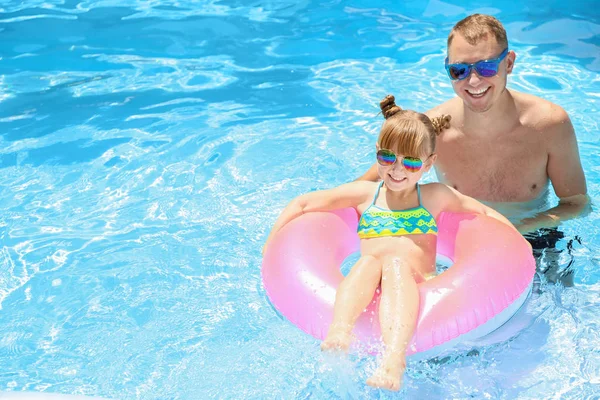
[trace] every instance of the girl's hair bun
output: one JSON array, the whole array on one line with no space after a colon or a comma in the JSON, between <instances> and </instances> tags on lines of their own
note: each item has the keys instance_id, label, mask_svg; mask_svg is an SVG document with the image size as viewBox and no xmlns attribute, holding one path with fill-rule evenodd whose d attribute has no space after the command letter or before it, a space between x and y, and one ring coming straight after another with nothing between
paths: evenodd
<instances>
[{"instance_id":1,"label":"girl's hair bun","mask_svg":"<svg viewBox=\"0 0 600 400\"><path fill-rule=\"evenodd\" d=\"M445 129L449 129L451 125L450 124L451 116L449 115L440 115L442 116L432 118L431 121L433 125L437 135L438 135Z\"/></svg>"},{"instance_id":2,"label":"girl's hair bun","mask_svg":"<svg viewBox=\"0 0 600 400\"><path fill-rule=\"evenodd\" d=\"M380 103L381 112L386 120L400 112L403 111L400 107L395 104L395 97L392 95L387 95Z\"/></svg>"}]
</instances>

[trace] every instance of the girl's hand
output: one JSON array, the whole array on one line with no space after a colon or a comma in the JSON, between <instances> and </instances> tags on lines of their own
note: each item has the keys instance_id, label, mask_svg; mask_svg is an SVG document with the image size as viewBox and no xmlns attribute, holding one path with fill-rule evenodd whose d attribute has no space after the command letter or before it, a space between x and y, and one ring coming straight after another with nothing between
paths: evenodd
<instances>
[{"instance_id":1,"label":"girl's hand","mask_svg":"<svg viewBox=\"0 0 600 400\"><path fill-rule=\"evenodd\" d=\"M331 189L307 193L292 200L276 220L263 248L262 252L263 256L267 247L274 235L284 226L292 220L308 212L325 211L329 211L342 208L352 207L356 208L364 202L369 202L374 192L375 183L371 182L359 181L345 184Z\"/></svg>"}]
</instances>

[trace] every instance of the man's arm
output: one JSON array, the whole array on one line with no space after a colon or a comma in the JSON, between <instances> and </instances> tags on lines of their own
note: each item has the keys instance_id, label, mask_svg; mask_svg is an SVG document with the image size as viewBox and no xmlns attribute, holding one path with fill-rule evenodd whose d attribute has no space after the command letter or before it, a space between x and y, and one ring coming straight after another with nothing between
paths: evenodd
<instances>
[{"instance_id":1,"label":"man's arm","mask_svg":"<svg viewBox=\"0 0 600 400\"><path fill-rule=\"evenodd\" d=\"M560 201L556 207L540 213L533 217L524 220L516 227L523 233L530 232L543 227L556 227L563 221L577 217L590 211L590 202L587 192L586 180L581 163L575 132L567 113L560 107L553 105L551 116L552 126L548 127L549 149L547 171L555 192Z\"/></svg>"},{"instance_id":2,"label":"man's arm","mask_svg":"<svg viewBox=\"0 0 600 400\"><path fill-rule=\"evenodd\" d=\"M377 169L377 165L378 164L374 163L365 174L355 180L356 181L362 181L360 180L376 182L380 179L379 178Z\"/></svg>"}]
</instances>

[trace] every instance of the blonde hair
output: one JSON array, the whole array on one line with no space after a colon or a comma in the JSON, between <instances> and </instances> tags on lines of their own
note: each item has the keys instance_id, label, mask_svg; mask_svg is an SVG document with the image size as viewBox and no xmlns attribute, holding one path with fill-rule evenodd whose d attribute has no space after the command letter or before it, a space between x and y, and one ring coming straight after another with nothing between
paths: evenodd
<instances>
[{"instance_id":1,"label":"blonde hair","mask_svg":"<svg viewBox=\"0 0 600 400\"><path fill-rule=\"evenodd\" d=\"M418 157L431 154L435 152L436 144L436 136L440 134L442 130L450 127L451 116L445 115L431 119L427 115L409 110L404 110L395 104L395 98L391 95L387 95L380 103L380 107L385 120L380 132L378 142L379 148L393 150L403 155L408 156Z\"/></svg>"},{"instance_id":2,"label":"blonde hair","mask_svg":"<svg viewBox=\"0 0 600 400\"><path fill-rule=\"evenodd\" d=\"M481 14L473 14L459 21L452 29L447 40L447 45L449 48L455 35L458 32L471 45L476 45L479 41L488 39L489 35L495 38L497 43L504 48L508 46L507 34L502 24L493 16Z\"/></svg>"}]
</instances>

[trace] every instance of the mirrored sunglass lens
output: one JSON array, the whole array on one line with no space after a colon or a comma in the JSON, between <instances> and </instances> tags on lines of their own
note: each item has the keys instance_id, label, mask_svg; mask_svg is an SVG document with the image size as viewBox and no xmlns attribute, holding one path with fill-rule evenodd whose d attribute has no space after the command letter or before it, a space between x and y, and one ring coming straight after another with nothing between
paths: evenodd
<instances>
[{"instance_id":1,"label":"mirrored sunglass lens","mask_svg":"<svg viewBox=\"0 0 600 400\"><path fill-rule=\"evenodd\" d=\"M415 172L419 171L422 167L423 163L419 158L407 157L405 157L402 162L403 166L409 171L411 172Z\"/></svg>"},{"instance_id":2,"label":"mirrored sunglass lens","mask_svg":"<svg viewBox=\"0 0 600 400\"><path fill-rule=\"evenodd\" d=\"M491 77L496 75L497 74L498 64L494 62L481 62L476 64L476 69L478 74L484 77Z\"/></svg>"},{"instance_id":3,"label":"mirrored sunglass lens","mask_svg":"<svg viewBox=\"0 0 600 400\"><path fill-rule=\"evenodd\" d=\"M377 153L377 160L380 165L385 166L389 166L393 164L396 160L396 156L393 152L384 150L379 150Z\"/></svg>"},{"instance_id":4,"label":"mirrored sunglass lens","mask_svg":"<svg viewBox=\"0 0 600 400\"><path fill-rule=\"evenodd\" d=\"M456 65L454 66L450 66L449 69L450 74L451 78L457 80L455 79L461 80L465 78L468 74L469 69L468 66L464 65Z\"/></svg>"}]
</instances>

